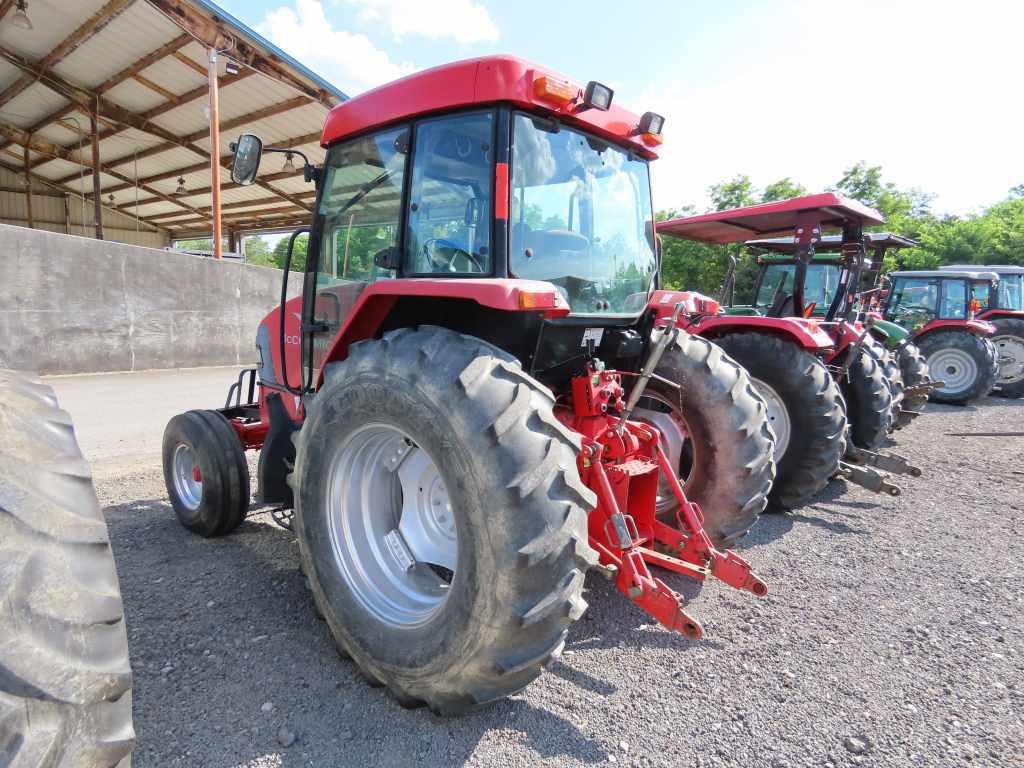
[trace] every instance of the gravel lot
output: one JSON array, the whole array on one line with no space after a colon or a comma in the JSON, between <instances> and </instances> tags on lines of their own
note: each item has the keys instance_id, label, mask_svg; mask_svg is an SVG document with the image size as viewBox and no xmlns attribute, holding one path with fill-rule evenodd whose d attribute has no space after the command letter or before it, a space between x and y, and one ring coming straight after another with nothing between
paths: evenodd
<instances>
[{"instance_id":1,"label":"gravel lot","mask_svg":"<svg viewBox=\"0 0 1024 768\"><path fill-rule=\"evenodd\" d=\"M975 408L934 407L899 437L899 449L925 469L924 478L902 480L904 496L891 500L834 482L818 500L793 514L766 516L740 547L772 590L767 599L667 577L693 600L691 609L705 624L706 640L692 643L659 628L596 576L588 580L590 609L571 634L565 656L523 694L460 720L442 720L423 710L407 711L362 680L350 662L337 656L324 623L317 621L298 571L294 537L256 513L230 538L203 541L179 527L166 500L157 451L171 398L160 396L161 387L191 393L193 407L219 405L233 371L52 379L64 406L73 411L86 454L94 459L98 490L107 512L125 599L135 678L136 768L175 766L518 766L611 763L639 766L1024 766L1024 546L1024 438L950 436L954 432L995 432L1024 429L1024 404L990 398ZM133 440L118 441L124 420L108 416L123 403L132 415Z\"/></svg>"}]
</instances>

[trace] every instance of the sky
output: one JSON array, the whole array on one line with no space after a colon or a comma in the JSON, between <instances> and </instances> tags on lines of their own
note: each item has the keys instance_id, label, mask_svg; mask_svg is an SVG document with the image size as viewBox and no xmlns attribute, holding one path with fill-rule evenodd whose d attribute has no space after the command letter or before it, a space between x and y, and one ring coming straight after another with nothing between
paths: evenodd
<instances>
[{"instance_id":1,"label":"sky","mask_svg":"<svg viewBox=\"0 0 1024 768\"><path fill-rule=\"evenodd\" d=\"M666 116L665 142L652 169L655 209L708 206L708 186L743 173L759 187L788 176L815 192L835 183L845 169L859 161L881 166L885 180L934 194L934 213L969 214L1005 198L1010 188L1024 182L1024 39L1024 3L1020 0L845 0L648 0L642 3L560 0L217 0L221 6L351 96L414 71L460 59L507 52L555 69L581 83L596 79L615 88L615 101L637 113L650 110Z\"/></svg>"}]
</instances>

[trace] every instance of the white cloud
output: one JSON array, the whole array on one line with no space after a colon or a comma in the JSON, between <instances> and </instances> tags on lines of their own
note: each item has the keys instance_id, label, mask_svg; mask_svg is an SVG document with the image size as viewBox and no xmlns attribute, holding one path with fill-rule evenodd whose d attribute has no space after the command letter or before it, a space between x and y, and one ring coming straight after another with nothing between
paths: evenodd
<instances>
[{"instance_id":1,"label":"white cloud","mask_svg":"<svg viewBox=\"0 0 1024 768\"><path fill-rule=\"evenodd\" d=\"M860 160L883 167L883 178L905 187L915 186L935 194L934 212L966 213L1004 198L1009 188L1024 181L1024 154L1020 149L1024 102L1016 96L1020 43L1017 38L1024 21L1024 3L994 3L982 0L965 7L949 2L893 4L871 0L852 15L845 4L814 3L783 39L766 33L764 44L737 49L727 67L712 78L701 72L649 88L638 97L622 93L622 102L666 115L665 142L652 171L656 208L667 208L689 203L707 206L707 186L740 173L749 175L758 187L789 175L815 193L838 180L845 168Z\"/></svg>"},{"instance_id":2,"label":"white cloud","mask_svg":"<svg viewBox=\"0 0 1024 768\"><path fill-rule=\"evenodd\" d=\"M399 41L407 35L436 39L452 38L460 44L493 43L499 39L500 34L497 26L484 6L471 0L347 0L360 9L359 16L361 20L382 22L389 27L394 38Z\"/></svg>"},{"instance_id":3,"label":"white cloud","mask_svg":"<svg viewBox=\"0 0 1024 768\"><path fill-rule=\"evenodd\" d=\"M406 75L417 69L411 62L394 62L385 51L378 48L364 35L333 28L319 0L295 0L294 7L286 5L269 11L256 30L315 72L351 95Z\"/></svg>"}]
</instances>

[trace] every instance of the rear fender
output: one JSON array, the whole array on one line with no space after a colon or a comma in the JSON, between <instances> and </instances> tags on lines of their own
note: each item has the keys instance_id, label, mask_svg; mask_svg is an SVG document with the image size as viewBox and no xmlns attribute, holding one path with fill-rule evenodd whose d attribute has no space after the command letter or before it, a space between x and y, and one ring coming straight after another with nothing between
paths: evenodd
<instances>
[{"instance_id":1,"label":"rear fender","mask_svg":"<svg viewBox=\"0 0 1024 768\"><path fill-rule=\"evenodd\" d=\"M814 319L791 318L773 318L758 316L740 316L719 315L710 317L700 317L689 319L684 328L690 332L712 339L735 333L744 332L766 333L788 339L813 354L825 353L833 350L834 342L831 336L821 328L820 323Z\"/></svg>"},{"instance_id":2,"label":"rear fender","mask_svg":"<svg viewBox=\"0 0 1024 768\"><path fill-rule=\"evenodd\" d=\"M483 307L497 311L539 313L548 318L563 317L570 313L569 305L555 286L548 282L517 279L417 279L382 280L369 285L361 293L335 334L317 343L314 355L314 382L316 389L322 384L323 368L329 363L346 359L351 344L366 339L373 338L380 330L400 299L412 297L471 301Z\"/></svg>"},{"instance_id":3,"label":"rear fender","mask_svg":"<svg viewBox=\"0 0 1024 768\"><path fill-rule=\"evenodd\" d=\"M996 332L995 326L988 322L977 320L932 320L926 324L917 332L916 337L920 338L926 335L939 330L957 330L981 336L990 336Z\"/></svg>"},{"instance_id":4,"label":"rear fender","mask_svg":"<svg viewBox=\"0 0 1024 768\"><path fill-rule=\"evenodd\" d=\"M1018 311L1006 309L988 309L975 315L976 319L989 322L1000 319L1024 319L1024 311Z\"/></svg>"}]
</instances>

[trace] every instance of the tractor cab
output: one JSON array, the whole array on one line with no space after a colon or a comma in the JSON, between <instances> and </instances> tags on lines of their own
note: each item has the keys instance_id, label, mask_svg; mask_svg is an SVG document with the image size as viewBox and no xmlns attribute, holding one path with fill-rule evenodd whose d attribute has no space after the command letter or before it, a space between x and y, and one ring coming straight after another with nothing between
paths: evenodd
<instances>
[{"instance_id":1,"label":"tractor cab","mask_svg":"<svg viewBox=\"0 0 1024 768\"><path fill-rule=\"evenodd\" d=\"M345 357L350 342L411 322L438 324L485 339L513 353L530 372L553 386L565 383L589 325L595 349L611 367L635 368L656 312L649 309L659 269L648 164L661 141L663 118L652 112L634 116L614 103L612 90L594 81L583 88L541 67L510 57L487 57L443 66L404 78L339 105L328 116L320 141L327 150L324 166L307 172L318 184L303 294L269 319L265 339L283 339L285 370L261 370L261 379L273 378L297 392L318 389L325 364ZM260 151L279 151L247 135L238 140L233 178L242 184L254 179ZM507 323L508 311L519 313L521 322ZM295 373L303 368L301 387Z\"/></svg>"},{"instance_id":2,"label":"tractor cab","mask_svg":"<svg viewBox=\"0 0 1024 768\"><path fill-rule=\"evenodd\" d=\"M939 268L943 271L965 271L980 270L997 273L998 279L998 290L992 293L983 310L1002 310L1010 312L1024 312L1024 267L1013 265L950 265Z\"/></svg>"},{"instance_id":3,"label":"tractor cab","mask_svg":"<svg viewBox=\"0 0 1024 768\"><path fill-rule=\"evenodd\" d=\"M793 237L748 240L745 244L755 252L760 269L754 287L752 307L760 313L769 310L778 294L792 294L797 263L798 241ZM804 289L805 301L815 304L814 315L822 317L835 298L843 267L842 235L825 235L814 247L813 257L807 266ZM889 250L916 246L916 241L887 231L864 233L865 258L856 291L861 309L877 306L880 291L879 276L883 267L885 254Z\"/></svg>"},{"instance_id":4,"label":"tractor cab","mask_svg":"<svg viewBox=\"0 0 1024 768\"><path fill-rule=\"evenodd\" d=\"M890 291L884 313L885 318L917 334L926 333L941 327L963 325L972 332L986 335L992 332L987 324L977 319L998 291L999 277L995 272L942 269L894 272L889 275Z\"/></svg>"}]
</instances>

